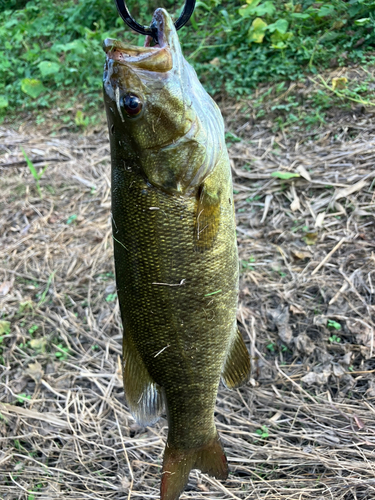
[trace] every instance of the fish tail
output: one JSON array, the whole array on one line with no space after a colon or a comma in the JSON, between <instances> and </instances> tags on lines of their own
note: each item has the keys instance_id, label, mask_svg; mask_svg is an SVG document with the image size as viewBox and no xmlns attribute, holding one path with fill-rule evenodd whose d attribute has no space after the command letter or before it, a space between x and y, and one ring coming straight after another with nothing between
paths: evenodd
<instances>
[{"instance_id":1,"label":"fish tail","mask_svg":"<svg viewBox=\"0 0 375 500\"><path fill-rule=\"evenodd\" d=\"M212 440L200 447L186 450L182 449L177 449L167 445L165 449L161 486L161 500L177 500L180 494L187 484L191 469L196 468L209 475L222 480L226 479L228 475L228 468L226 456L217 434Z\"/></svg>"}]
</instances>

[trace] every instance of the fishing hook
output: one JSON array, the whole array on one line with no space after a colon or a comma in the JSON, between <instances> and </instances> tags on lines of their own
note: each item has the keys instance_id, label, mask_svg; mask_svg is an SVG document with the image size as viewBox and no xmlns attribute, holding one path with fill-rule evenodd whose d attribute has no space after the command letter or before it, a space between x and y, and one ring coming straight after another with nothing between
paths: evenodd
<instances>
[{"instance_id":1,"label":"fishing hook","mask_svg":"<svg viewBox=\"0 0 375 500\"><path fill-rule=\"evenodd\" d=\"M158 44L157 31L156 26L152 25L148 27L137 23L131 15L125 3L125 0L115 0L116 6L119 13L121 17L128 26L135 31L143 35L150 35ZM186 0L181 14L175 23L176 30L178 30L184 26L190 18L194 10L196 0Z\"/></svg>"}]
</instances>

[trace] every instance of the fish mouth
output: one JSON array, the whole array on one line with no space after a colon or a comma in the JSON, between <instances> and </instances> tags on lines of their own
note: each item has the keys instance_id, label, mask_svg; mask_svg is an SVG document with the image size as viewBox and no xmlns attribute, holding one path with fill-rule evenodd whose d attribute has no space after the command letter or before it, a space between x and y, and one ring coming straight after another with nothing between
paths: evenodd
<instances>
[{"instance_id":1,"label":"fish mouth","mask_svg":"<svg viewBox=\"0 0 375 500\"><path fill-rule=\"evenodd\" d=\"M171 70L173 66L172 56L169 44L167 39L166 26L168 22L164 9L157 9L154 14L152 24L156 28L158 43L151 47L152 36L147 35L145 39L144 46L140 47L124 43L118 40L108 38L103 41L103 48L106 54L108 60L115 61L120 64L150 71L163 72Z\"/></svg>"}]
</instances>

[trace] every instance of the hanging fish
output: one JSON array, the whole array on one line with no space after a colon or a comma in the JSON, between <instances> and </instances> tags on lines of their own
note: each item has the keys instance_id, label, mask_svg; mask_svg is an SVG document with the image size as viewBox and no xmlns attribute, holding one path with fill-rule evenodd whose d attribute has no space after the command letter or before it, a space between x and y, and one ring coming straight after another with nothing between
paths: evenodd
<instances>
[{"instance_id":1,"label":"hanging fish","mask_svg":"<svg viewBox=\"0 0 375 500\"><path fill-rule=\"evenodd\" d=\"M200 84L194 70L183 57L175 26L165 9L156 9L153 20L159 42L151 48L151 36L146 37L145 47L132 46L112 39L105 40L104 96L111 145L113 238L117 288L124 330L123 345L123 374L125 394L130 411L139 424L146 426L156 422L165 408L169 428L163 463L161 500L176 500L186 485L192 467L220 479L226 479L228 472L227 461L214 423L214 411L220 378L228 388L238 387L248 379L250 367L249 355L236 323L236 317L239 271L230 163L225 145L223 120L217 106Z\"/></svg>"}]
</instances>

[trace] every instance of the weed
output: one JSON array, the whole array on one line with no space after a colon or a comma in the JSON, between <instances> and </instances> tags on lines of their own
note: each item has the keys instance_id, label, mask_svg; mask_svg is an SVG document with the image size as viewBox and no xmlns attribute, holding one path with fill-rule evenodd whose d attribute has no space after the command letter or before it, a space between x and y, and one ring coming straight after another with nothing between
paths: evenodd
<instances>
[{"instance_id":1,"label":"weed","mask_svg":"<svg viewBox=\"0 0 375 500\"><path fill-rule=\"evenodd\" d=\"M29 334L31 335L38 329L38 325L34 324L28 329Z\"/></svg>"},{"instance_id":2,"label":"weed","mask_svg":"<svg viewBox=\"0 0 375 500\"><path fill-rule=\"evenodd\" d=\"M341 338L339 337L335 334L333 334L333 335L329 337L329 341L332 343L339 343L341 342Z\"/></svg>"},{"instance_id":3,"label":"weed","mask_svg":"<svg viewBox=\"0 0 375 500\"><path fill-rule=\"evenodd\" d=\"M113 302L115 301L117 297L117 293L111 293L113 294L108 294L105 300L107 301L105 302Z\"/></svg>"},{"instance_id":4,"label":"weed","mask_svg":"<svg viewBox=\"0 0 375 500\"><path fill-rule=\"evenodd\" d=\"M43 175L47 167L47 165L44 167L42 171L38 173L35 167L31 161L22 147L21 146L21 150L31 173L34 178L39 196L42 198L42 194L40 185L39 181Z\"/></svg>"},{"instance_id":5,"label":"weed","mask_svg":"<svg viewBox=\"0 0 375 500\"><path fill-rule=\"evenodd\" d=\"M59 359L60 361L64 361L68 358L69 354L69 349L68 347L64 347L63 344L60 343L54 347L58 348L57 349L57 351L55 351L55 357Z\"/></svg>"},{"instance_id":6,"label":"weed","mask_svg":"<svg viewBox=\"0 0 375 500\"><path fill-rule=\"evenodd\" d=\"M327 321L327 325L329 328L333 328L337 330L341 330L341 324L333 320L329 320Z\"/></svg>"},{"instance_id":7,"label":"weed","mask_svg":"<svg viewBox=\"0 0 375 500\"><path fill-rule=\"evenodd\" d=\"M32 400L30 395L26 395L26 393L22 393L18 395L17 396L17 402L22 404L23 403L26 401Z\"/></svg>"},{"instance_id":8,"label":"weed","mask_svg":"<svg viewBox=\"0 0 375 500\"><path fill-rule=\"evenodd\" d=\"M271 174L272 177L275 177L284 180L288 180L292 178L300 177L300 174L288 172L284 172L276 171Z\"/></svg>"},{"instance_id":9,"label":"weed","mask_svg":"<svg viewBox=\"0 0 375 500\"><path fill-rule=\"evenodd\" d=\"M251 263L255 262L255 258L253 257L251 257L247 260L241 260L241 266L242 270L247 271L253 271L255 270L254 266L251 265Z\"/></svg>"},{"instance_id":10,"label":"weed","mask_svg":"<svg viewBox=\"0 0 375 500\"><path fill-rule=\"evenodd\" d=\"M241 140L240 138L231 132L229 132L229 131L225 133L225 138L227 146L230 147L233 143L240 142Z\"/></svg>"},{"instance_id":11,"label":"weed","mask_svg":"<svg viewBox=\"0 0 375 500\"><path fill-rule=\"evenodd\" d=\"M66 222L69 225L73 223L77 218L77 215L75 214L71 214L73 215L69 216Z\"/></svg>"},{"instance_id":12,"label":"weed","mask_svg":"<svg viewBox=\"0 0 375 500\"><path fill-rule=\"evenodd\" d=\"M21 302L20 302L17 314L20 316L24 315L27 311L33 311L33 305L32 301L28 300L27 301ZM21 326L23 326L22 324Z\"/></svg>"},{"instance_id":13,"label":"weed","mask_svg":"<svg viewBox=\"0 0 375 500\"><path fill-rule=\"evenodd\" d=\"M275 344L273 343L269 343L266 347L270 352L274 353L275 351Z\"/></svg>"},{"instance_id":14,"label":"weed","mask_svg":"<svg viewBox=\"0 0 375 500\"><path fill-rule=\"evenodd\" d=\"M80 127L85 127L89 124L90 120L88 116L84 116L86 115L80 110L77 110L75 117L75 124Z\"/></svg>"},{"instance_id":15,"label":"weed","mask_svg":"<svg viewBox=\"0 0 375 500\"><path fill-rule=\"evenodd\" d=\"M50 275L47 281L47 283L45 289L41 295L38 302L37 307L40 307L46 300L46 296L49 290L49 288L56 272L57 271L53 271Z\"/></svg>"},{"instance_id":16,"label":"weed","mask_svg":"<svg viewBox=\"0 0 375 500\"><path fill-rule=\"evenodd\" d=\"M255 433L263 439L267 439L269 436L269 431L267 427L267 426L264 425L260 427L262 428L256 430Z\"/></svg>"},{"instance_id":17,"label":"weed","mask_svg":"<svg viewBox=\"0 0 375 500\"><path fill-rule=\"evenodd\" d=\"M32 339L28 342L30 348L36 351L36 353L41 353L43 354L46 350L47 343L47 339L43 337L35 339Z\"/></svg>"},{"instance_id":18,"label":"weed","mask_svg":"<svg viewBox=\"0 0 375 500\"><path fill-rule=\"evenodd\" d=\"M0 335L9 335L10 333L10 322L5 320L0 320Z\"/></svg>"},{"instance_id":19,"label":"weed","mask_svg":"<svg viewBox=\"0 0 375 500\"><path fill-rule=\"evenodd\" d=\"M114 277L114 273L112 272L107 272L105 273L101 273L96 276L97 279L101 281L105 281L109 279L113 279Z\"/></svg>"}]
</instances>

